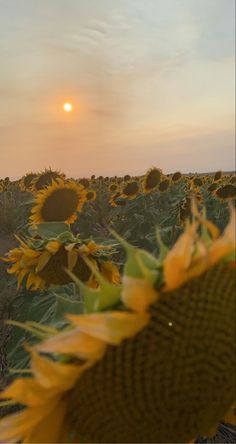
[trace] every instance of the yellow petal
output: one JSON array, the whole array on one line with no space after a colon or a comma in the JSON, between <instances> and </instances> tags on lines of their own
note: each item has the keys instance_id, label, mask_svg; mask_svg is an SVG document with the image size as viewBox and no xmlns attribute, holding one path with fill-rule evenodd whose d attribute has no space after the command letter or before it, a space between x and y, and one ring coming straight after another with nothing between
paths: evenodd
<instances>
[{"instance_id":1,"label":"yellow petal","mask_svg":"<svg viewBox=\"0 0 236 444\"><path fill-rule=\"evenodd\" d=\"M68 268L71 272L75 266L78 259L78 254L79 254L77 250L73 249L69 251L68 252Z\"/></svg>"},{"instance_id":2,"label":"yellow petal","mask_svg":"<svg viewBox=\"0 0 236 444\"><path fill-rule=\"evenodd\" d=\"M106 344L99 339L90 336L82 332L79 328L75 328L75 329L56 335L45 341L34 346L35 350L44 352L55 353L70 354L86 360L93 360L100 359L104 353L106 349Z\"/></svg>"},{"instance_id":3,"label":"yellow petal","mask_svg":"<svg viewBox=\"0 0 236 444\"><path fill-rule=\"evenodd\" d=\"M13 399L18 402L25 405L30 406L37 406L43 404L51 395L48 390L43 390L39 383L33 378L17 378L0 394L0 398L5 399L9 399L7 398Z\"/></svg>"},{"instance_id":4,"label":"yellow petal","mask_svg":"<svg viewBox=\"0 0 236 444\"><path fill-rule=\"evenodd\" d=\"M174 246L167 255L164 262L164 275L166 286L165 290L170 290L176 288L181 285L187 279L186 272L190 264L192 259L193 247L196 236L197 226L198 228L198 223L193 223L187 227L184 233L179 238Z\"/></svg>"},{"instance_id":5,"label":"yellow petal","mask_svg":"<svg viewBox=\"0 0 236 444\"><path fill-rule=\"evenodd\" d=\"M116 285L120 283L120 275L118 267L110 261L103 261L101 265L101 274L110 282L111 282Z\"/></svg>"},{"instance_id":6,"label":"yellow petal","mask_svg":"<svg viewBox=\"0 0 236 444\"><path fill-rule=\"evenodd\" d=\"M50 253L54 255L54 253L55 255L61 246L61 242L60 242L56 240L53 240L49 242L48 243L46 247L46 250Z\"/></svg>"},{"instance_id":7,"label":"yellow petal","mask_svg":"<svg viewBox=\"0 0 236 444\"><path fill-rule=\"evenodd\" d=\"M30 442L23 439L28 436L34 430L37 424L51 412L55 412L59 399L54 400L46 403L42 406L31 408L27 408L23 411L13 414L7 416L0 420L0 442L4 443L11 442L17 442L23 440L23 442ZM39 440L34 442L40 442ZM42 424L43 427L43 421Z\"/></svg>"},{"instance_id":8,"label":"yellow petal","mask_svg":"<svg viewBox=\"0 0 236 444\"><path fill-rule=\"evenodd\" d=\"M35 268L36 273L39 273L46 265L49 261L51 257L52 257L50 252L48 251L43 251L40 256L38 260L36 270Z\"/></svg>"},{"instance_id":9,"label":"yellow petal","mask_svg":"<svg viewBox=\"0 0 236 444\"><path fill-rule=\"evenodd\" d=\"M87 315L77 315L67 314L66 317L68 319L77 326L78 326L81 331L93 337L101 340L107 343L117 345L124 339L135 335L146 326L150 318L148 314L143 314L113 311L114 312L94 313Z\"/></svg>"},{"instance_id":10,"label":"yellow petal","mask_svg":"<svg viewBox=\"0 0 236 444\"><path fill-rule=\"evenodd\" d=\"M37 381L41 386L45 388L52 389L57 388L59 393L67 390L73 386L76 380L77 380L83 369L83 367L78 365L66 364L62 364L51 360L39 355L36 351L31 348L31 369Z\"/></svg>"},{"instance_id":11,"label":"yellow petal","mask_svg":"<svg viewBox=\"0 0 236 444\"><path fill-rule=\"evenodd\" d=\"M63 435L64 423L64 419L65 417L67 404L66 401L61 399L53 409L48 414L43 416L43 417L35 426L30 429L28 433L26 433L24 439L23 443L57 443L62 442L61 437Z\"/></svg>"},{"instance_id":12,"label":"yellow petal","mask_svg":"<svg viewBox=\"0 0 236 444\"><path fill-rule=\"evenodd\" d=\"M129 308L136 312L145 313L151 304L155 302L158 298L158 294L155 290L150 284L147 280L140 278L135 278L124 276L123 279L123 288L122 292L121 297L125 305Z\"/></svg>"}]
</instances>

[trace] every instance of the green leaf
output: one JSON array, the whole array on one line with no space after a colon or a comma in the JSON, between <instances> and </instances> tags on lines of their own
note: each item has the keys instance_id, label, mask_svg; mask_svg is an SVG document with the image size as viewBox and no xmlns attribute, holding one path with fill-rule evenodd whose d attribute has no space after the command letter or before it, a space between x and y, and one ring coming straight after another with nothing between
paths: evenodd
<instances>
[{"instance_id":1,"label":"green leaf","mask_svg":"<svg viewBox=\"0 0 236 444\"><path fill-rule=\"evenodd\" d=\"M42 237L45 238L50 239L54 239L68 231L70 235L69 226L69 225L63 222L46 222L39 224L36 229L37 234Z\"/></svg>"},{"instance_id":2,"label":"green leaf","mask_svg":"<svg viewBox=\"0 0 236 444\"><path fill-rule=\"evenodd\" d=\"M66 313L76 314L80 314L83 313L84 309L84 304L82 301L78 301L72 300L67 297L56 295L56 303L54 315L54 320L57 321L63 320Z\"/></svg>"}]
</instances>

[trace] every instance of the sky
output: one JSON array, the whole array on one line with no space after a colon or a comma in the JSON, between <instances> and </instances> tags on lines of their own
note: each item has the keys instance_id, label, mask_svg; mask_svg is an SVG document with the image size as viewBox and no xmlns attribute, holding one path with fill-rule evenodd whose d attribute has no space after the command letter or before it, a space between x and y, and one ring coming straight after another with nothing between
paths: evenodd
<instances>
[{"instance_id":1,"label":"sky","mask_svg":"<svg viewBox=\"0 0 236 444\"><path fill-rule=\"evenodd\" d=\"M166 173L179 170L183 172L198 172L235 169L234 134L234 79L235 43L234 0L6 0L0 1L0 177L8 176L15 179L30 171L39 171L49 167L63 171L70 177L88 177L93 174L104 175L143 174L150 166L158 166ZM73 104L73 112L65 113L62 107L67 100Z\"/></svg>"}]
</instances>

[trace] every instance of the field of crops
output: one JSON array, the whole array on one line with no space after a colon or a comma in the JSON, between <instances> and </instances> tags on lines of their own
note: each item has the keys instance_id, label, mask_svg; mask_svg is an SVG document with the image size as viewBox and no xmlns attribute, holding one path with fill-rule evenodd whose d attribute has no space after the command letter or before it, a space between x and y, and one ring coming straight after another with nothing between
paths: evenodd
<instances>
[{"instance_id":1,"label":"field of crops","mask_svg":"<svg viewBox=\"0 0 236 444\"><path fill-rule=\"evenodd\" d=\"M49 169L39 173L29 173L16 182L7 178L0 180L0 364L1 368L0 389L4 389L1 407L3 419L0 423L0 441L47 442L190 442L207 442L204 437L215 436L219 422L228 414L226 423L232 423L235 394L235 332L234 319L235 301L233 296L234 276L234 210L236 195L236 177L234 173L188 174L165 174L160 168L152 167L143 176L67 178L63 173ZM227 436L227 426L222 432Z\"/></svg>"}]
</instances>

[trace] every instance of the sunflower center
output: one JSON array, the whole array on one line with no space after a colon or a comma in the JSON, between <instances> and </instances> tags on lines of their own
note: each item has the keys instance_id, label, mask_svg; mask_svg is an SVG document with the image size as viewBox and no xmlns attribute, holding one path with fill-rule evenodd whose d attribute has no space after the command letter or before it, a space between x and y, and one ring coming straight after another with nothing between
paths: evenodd
<instances>
[{"instance_id":1,"label":"sunflower center","mask_svg":"<svg viewBox=\"0 0 236 444\"><path fill-rule=\"evenodd\" d=\"M64 271L68 266L67 251L62 246L55 255L53 255L45 266L38 274L48 285L64 285L72 281L69 275Z\"/></svg>"},{"instance_id":2,"label":"sunflower center","mask_svg":"<svg viewBox=\"0 0 236 444\"><path fill-rule=\"evenodd\" d=\"M83 374L71 391L68 406L68 420L73 430L77 430L77 442L104 443L115 442L138 443L188 442L197 436L207 436L211 428L220 421L234 401L235 391L235 367L236 363L235 324L234 270L226 268L225 265L217 265L203 275L190 281L179 289L169 293L161 294L160 298L151 308L151 319L149 325L137 335L122 342L120 346L109 346L103 358L95 365Z\"/></svg>"},{"instance_id":3,"label":"sunflower center","mask_svg":"<svg viewBox=\"0 0 236 444\"><path fill-rule=\"evenodd\" d=\"M161 173L159 170L153 169L155 170L150 171L147 176L146 179L145 184L145 188L148 190L155 188L160 182L161 177Z\"/></svg>"},{"instance_id":4,"label":"sunflower center","mask_svg":"<svg viewBox=\"0 0 236 444\"><path fill-rule=\"evenodd\" d=\"M46 222L59 221L65 221L71 217L75 212L77 208L79 201L79 196L76 191L72 189L65 188L63 189L57 189L52 192L45 200L42 207L41 212L42 219Z\"/></svg>"},{"instance_id":5,"label":"sunflower center","mask_svg":"<svg viewBox=\"0 0 236 444\"><path fill-rule=\"evenodd\" d=\"M137 183L137 182L134 181L129 183L124 187L123 192L123 194L127 196L132 196L137 194L139 189L139 187Z\"/></svg>"},{"instance_id":6,"label":"sunflower center","mask_svg":"<svg viewBox=\"0 0 236 444\"><path fill-rule=\"evenodd\" d=\"M73 269L73 273L83 282L84 282L88 281L92 273L90 269L81 256L78 256L78 259L74 268Z\"/></svg>"}]
</instances>

